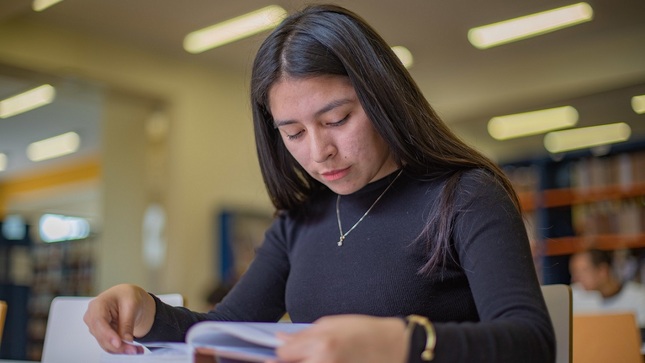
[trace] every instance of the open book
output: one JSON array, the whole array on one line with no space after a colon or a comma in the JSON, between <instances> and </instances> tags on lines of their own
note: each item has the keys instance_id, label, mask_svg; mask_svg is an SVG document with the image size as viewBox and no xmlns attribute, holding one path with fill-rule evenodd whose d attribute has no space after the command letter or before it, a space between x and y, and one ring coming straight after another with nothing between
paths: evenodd
<instances>
[{"instance_id":1,"label":"open book","mask_svg":"<svg viewBox=\"0 0 645 363\"><path fill-rule=\"evenodd\" d=\"M276 358L275 349L282 343L276 336L276 332L294 333L311 325L309 324L278 323L220 322L216 321L206 321L195 324L188 331L185 343L173 343L163 342L143 343L145 353L140 355L120 355L104 353L101 358L102 363L132 362L201 363L212 363L263 362L267 360Z\"/></svg>"}]
</instances>

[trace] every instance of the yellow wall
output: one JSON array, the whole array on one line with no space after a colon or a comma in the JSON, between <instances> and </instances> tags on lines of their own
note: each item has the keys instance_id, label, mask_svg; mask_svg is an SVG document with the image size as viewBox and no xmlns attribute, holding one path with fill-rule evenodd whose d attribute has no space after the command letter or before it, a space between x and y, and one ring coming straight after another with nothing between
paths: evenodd
<instances>
[{"instance_id":1,"label":"yellow wall","mask_svg":"<svg viewBox=\"0 0 645 363\"><path fill-rule=\"evenodd\" d=\"M114 206L115 194L103 195L106 213L104 223L112 228L123 228L124 233L134 234L126 241L111 241L101 238L98 288L102 289L131 276L146 287L154 286L160 292L177 291L185 295L194 306L200 306L206 286L216 272L214 224L215 214L221 206L240 206L270 210L256 160L248 100L248 81L244 74L214 67L210 69L160 56L44 25L17 20L0 24L0 62L57 75L73 75L104 83L110 88L149 96L163 101L170 120L170 132L167 142L167 176L161 198L166 207L168 219L168 259L163 268L152 275L140 262L125 265L119 261L119 253L106 253L123 247L123 243L129 243L132 250L140 249L140 216L125 203ZM151 198L146 193L146 183L142 181L129 192L140 207ZM142 126L135 122L120 130L129 145L137 145L132 135L142 135L134 129ZM103 150L118 150L118 137L103 139ZM120 155L105 153L102 157L105 163L118 166ZM136 175L139 165L132 163L121 168L120 173ZM120 212L134 217L127 220L110 219ZM115 106L108 101L105 122L115 114L110 108ZM104 171L103 180L119 178ZM133 147L133 152L142 153L146 149ZM105 193L120 193L108 187Z\"/></svg>"}]
</instances>

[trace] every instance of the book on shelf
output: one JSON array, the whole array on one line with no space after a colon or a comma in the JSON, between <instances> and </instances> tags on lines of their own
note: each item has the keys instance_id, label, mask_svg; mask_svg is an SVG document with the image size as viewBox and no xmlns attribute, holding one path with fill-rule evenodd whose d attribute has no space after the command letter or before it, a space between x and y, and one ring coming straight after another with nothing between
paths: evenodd
<instances>
[{"instance_id":1,"label":"book on shelf","mask_svg":"<svg viewBox=\"0 0 645 363\"><path fill-rule=\"evenodd\" d=\"M260 323L204 321L193 325L188 331L184 343L168 342L134 343L132 344L144 346L144 353L137 355L129 355L102 353L101 363L154 362L179 363L193 362L198 363L228 363L261 362L276 359L275 349L282 343L276 336L277 332L294 333L307 328L311 324L281 323Z\"/></svg>"}]
</instances>

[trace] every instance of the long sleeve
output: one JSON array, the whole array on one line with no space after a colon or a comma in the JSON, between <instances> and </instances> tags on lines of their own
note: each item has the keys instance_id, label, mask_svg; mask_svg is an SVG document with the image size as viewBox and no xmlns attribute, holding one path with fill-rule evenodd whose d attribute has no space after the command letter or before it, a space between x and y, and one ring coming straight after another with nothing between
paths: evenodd
<instances>
[{"instance_id":1,"label":"long sleeve","mask_svg":"<svg viewBox=\"0 0 645 363\"><path fill-rule=\"evenodd\" d=\"M258 250L254 259L248 270L225 298L218 304L214 310L207 313L200 313L191 311L185 308L168 306L155 297L156 303L156 315L152 330L146 336L139 339L141 341L183 341L187 331L193 324L204 320L274 322L279 320L285 313L284 291L289 271L289 262L283 240L276 238L277 232L281 227L278 220L268 231L264 242Z\"/></svg>"},{"instance_id":2,"label":"long sleeve","mask_svg":"<svg viewBox=\"0 0 645 363\"><path fill-rule=\"evenodd\" d=\"M541 292L523 222L503 189L494 181L488 178L487 183L467 178L460 186L461 209L455 222L454 238L459 260L468 280L480 321L474 322L435 323L437 338L435 362L549 362L555 359L555 342L553 329Z\"/></svg>"},{"instance_id":3,"label":"long sleeve","mask_svg":"<svg viewBox=\"0 0 645 363\"><path fill-rule=\"evenodd\" d=\"M284 214L275 220L249 269L228 296L211 313L196 313L180 308L171 308L157 301L157 314L153 328L146 340L182 340L188 328L199 320L276 321L287 310L293 322L310 323L323 316L342 314L363 314L375 316L404 316L416 314L428 317L435 325L437 340L435 362L552 362L556 353L554 334L537 278L524 225L505 191L491 176L478 171L464 173L457 190L457 208L452 235L452 256L430 276L418 273L428 258L424 242L419 240L430 209L434 208L445 181L420 179L403 174L369 214L348 236L342 247L338 246L338 217L346 227L355 224L392 180L392 175L370 184L356 193L342 196L340 203L341 215L336 214L337 195L329 191L316 196L306 214Z\"/></svg>"}]
</instances>

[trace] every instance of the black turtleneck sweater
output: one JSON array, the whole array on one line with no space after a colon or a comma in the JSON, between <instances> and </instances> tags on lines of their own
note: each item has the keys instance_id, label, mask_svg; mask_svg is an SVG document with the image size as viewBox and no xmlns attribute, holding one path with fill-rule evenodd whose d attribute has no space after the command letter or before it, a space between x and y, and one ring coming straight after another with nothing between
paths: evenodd
<instances>
[{"instance_id":1,"label":"black turtleneck sweater","mask_svg":"<svg viewBox=\"0 0 645 363\"><path fill-rule=\"evenodd\" d=\"M338 247L339 233L336 211L337 195L328 190L313 198L306 213L298 215L285 214L277 218L266 234L265 239L249 269L226 298L210 313L198 313L165 305L157 299L157 312L152 330L143 340L183 340L189 327L200 320L277 321L287 312L293 322L312 322L325 315L352 313L379 316L402 316L416 314L428 317L435 327L437 339L434 362L549 362L554 360L555 352L554 334L537 278L523 221L503 188L488 174L471 172L464 173L459 183L456 196L457 209L452 236L452 257L430 278L418 272L426 261L424 241L416 242L429 213L434 207L444 181L418 180L403 173L365 218L345 239L343 246ZM396 176L396 172L340 199L340 216L344 233L354 225ZM421 351L425 341L422 337L414 342L412 351Z\"/></svg>"}]
</instances>

